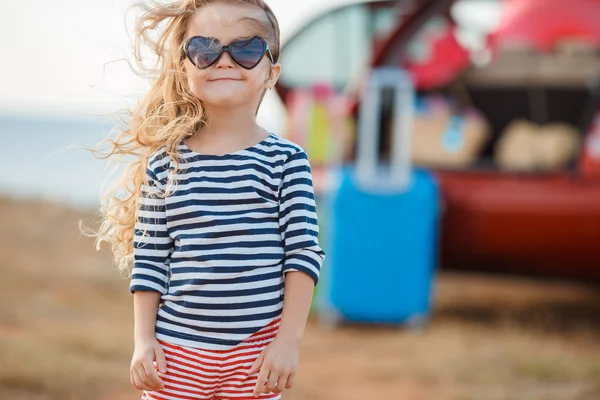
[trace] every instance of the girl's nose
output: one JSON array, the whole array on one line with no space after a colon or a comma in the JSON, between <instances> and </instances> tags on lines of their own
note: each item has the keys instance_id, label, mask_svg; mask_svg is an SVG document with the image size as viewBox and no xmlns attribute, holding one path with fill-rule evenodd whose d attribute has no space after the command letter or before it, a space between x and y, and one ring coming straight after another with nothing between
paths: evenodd
<instances>
[{"instance_id":1,"label":"girl's nose","mask_svg":"<svg viewBox=\"0 0 600 400\"><path fill-rule=\"evenodd\" d=\"M217 68L229 68L234 67L234 62L229 53L230 52L224 51L223 53L217 62L215 66Z\"/></svg>"}]
</instances>

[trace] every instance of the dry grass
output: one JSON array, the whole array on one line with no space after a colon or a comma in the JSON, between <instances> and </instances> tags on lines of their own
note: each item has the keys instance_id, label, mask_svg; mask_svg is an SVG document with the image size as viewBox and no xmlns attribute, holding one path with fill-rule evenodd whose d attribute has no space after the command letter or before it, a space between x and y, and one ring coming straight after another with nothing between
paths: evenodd
<instances>
[{"instance_id":1,"label":"dry grass","mask_svg":"<svg viewBox=\"0 0 600 400\"><path fill-rule=\"evenodd\" d=\"M595 400L600 398L600 290L579 285L442 273L437 281L435 314L429 326L421 332L392 327L345 326L331 331L311 321L303 343L300 372L294 389L284 395L285 400L421 399L476 400ZM131 298L127 290L127 282L111 266L108 250L95 252L92 240L78 234L77 222L81 217L91 222L92 214L81 213L48 203L26 203L0 199L0 217L5 228L0 232L0 400L70 400L81 399L122 400L139 398L139 394L128 386L128 369L132 346Z\"/></svg>"}]
</instances>

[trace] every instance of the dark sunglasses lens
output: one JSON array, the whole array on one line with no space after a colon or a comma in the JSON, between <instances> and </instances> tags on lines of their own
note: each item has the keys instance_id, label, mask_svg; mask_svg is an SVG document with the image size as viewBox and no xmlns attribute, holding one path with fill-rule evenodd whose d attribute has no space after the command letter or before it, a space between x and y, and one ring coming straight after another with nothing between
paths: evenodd
<instances>
[{"instance_id":1,"label":"dark sunglasses lens","mask_svg":"<svg viewBox=\"0 0 600 400\"><path fill-rule=\"evenodd\" d=\"M206 68L218 58L221 50L221 45L215 40L202 37L195 37L188 43L187 50L187 55L198 68Z\"/></svg>"},{"instance_id":2,"label":"dark sunglasses lens","mask_svg":"<svg viewBox=\"0 0 600 400\"><path fill-rule=\"evenodd\" d=\"M246 68L253 68L260 62L266 51L266 45L264 41L257 37L251 39L232 43L230 47L230 53L232 57L237 63Z\"/></svg>"}]
</instances>

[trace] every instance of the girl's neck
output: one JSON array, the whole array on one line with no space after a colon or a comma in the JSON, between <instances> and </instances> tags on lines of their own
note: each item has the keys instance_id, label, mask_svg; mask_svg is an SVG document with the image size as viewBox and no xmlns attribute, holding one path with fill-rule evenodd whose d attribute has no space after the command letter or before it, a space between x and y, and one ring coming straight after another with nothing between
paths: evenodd
<instances>
[{"instance_id":1,"label":"girl's neck","mask_svg":"<svg viewBox=\"0 0 600 400\"><path fill-rule=\"evenodd\" d=\"M224 153L231 152L248 147L262 140L269 133L257 125L254 112L247 107L244 109L214 109L207 110L206 115L207 125L193 135L194 136L187 141L198 150L210 153Z\"/></svg>"},{"instance_id":2,"label":"girl's neck","mask_svg":"<svg viewBox=\"0 0 600 400\"><path fill-rule=\"evenodd\" d=\"M213 108L207 109L206 114L207 125L201 130L201 134L206 134L224 136L236 135L245 136L249 128L256 126L255 113L247 107L239 108Z\"/></svg>"}]
</instances>

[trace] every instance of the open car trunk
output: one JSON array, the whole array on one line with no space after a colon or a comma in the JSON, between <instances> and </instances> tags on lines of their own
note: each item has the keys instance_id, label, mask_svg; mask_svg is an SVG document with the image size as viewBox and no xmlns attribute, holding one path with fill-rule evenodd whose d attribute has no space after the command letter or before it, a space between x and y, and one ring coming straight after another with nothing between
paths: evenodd
<instances>
[{"instance_id":1,"label":"open car trunk","mask_svg":"<svg viewBox=\"0 0 600 400\"><path fill-rule=\"evenodd\" d=\"M469 71L459 79L468 95L468 100L483 114L490 124L490 139L482 150L477 161L469 168L462 171L437 170L446 207L442 227L442 262L445 267L472 270L515 273L554 277L600 281L600 182L581 175L578 167L579 151L567 166L554 171L502 171L494 158L498 144L511 121L522 118L538 124L567 123L576 128L582 140L590 128L594 114L599 110L600 55L596 49L579 54L539 54L517 50L500 54L499 58L487 68Z\"/></svg>"}]
</instances>

